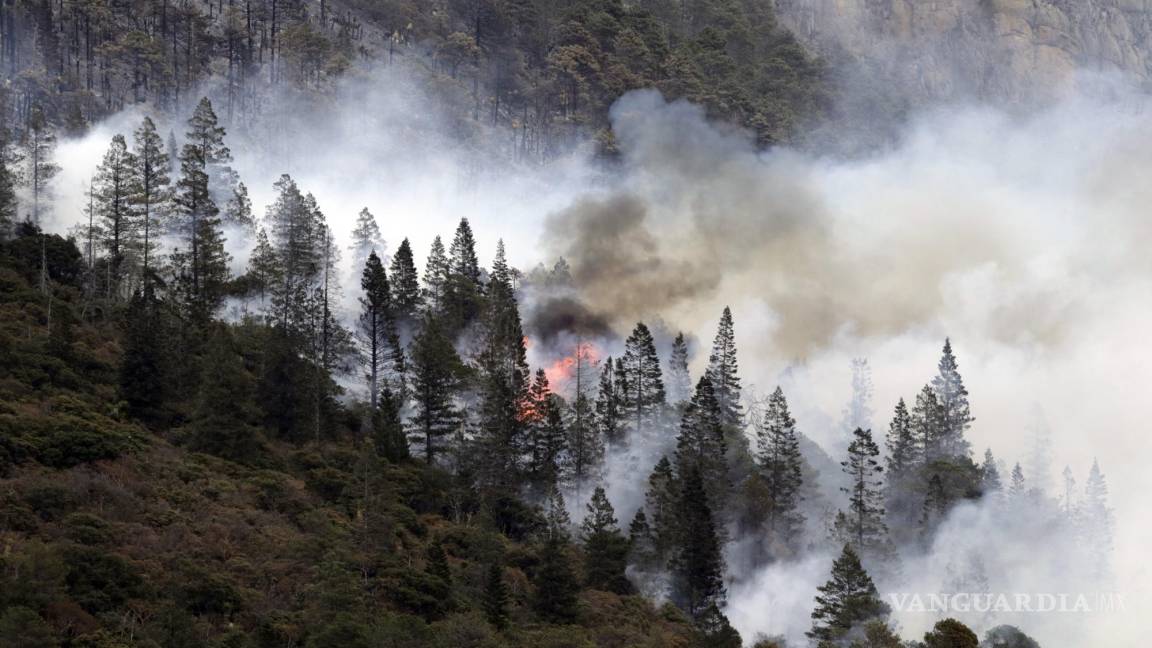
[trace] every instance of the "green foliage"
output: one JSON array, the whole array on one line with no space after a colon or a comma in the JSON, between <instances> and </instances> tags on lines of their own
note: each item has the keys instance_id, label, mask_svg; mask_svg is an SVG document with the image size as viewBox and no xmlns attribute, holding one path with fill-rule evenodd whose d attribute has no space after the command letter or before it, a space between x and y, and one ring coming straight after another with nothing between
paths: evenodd
<instances>
[{"instance_id":1,"label":"green foliage","mask_svg":"<svg viewBox=\"0 0 1152 648\"><path fill-rule=\"evenodd\" d=\"M931 631L924 635L924 643L926 648L978 648L979 644L978 637L964 624L952 618L948 618L937 622Z\"/></svg>"}]
</instances>

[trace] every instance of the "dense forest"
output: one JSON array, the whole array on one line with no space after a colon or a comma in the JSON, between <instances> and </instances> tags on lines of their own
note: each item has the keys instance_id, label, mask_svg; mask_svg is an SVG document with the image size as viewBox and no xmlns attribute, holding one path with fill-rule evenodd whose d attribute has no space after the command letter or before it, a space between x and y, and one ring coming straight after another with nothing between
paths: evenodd
<instances>
[{"instance_id":1,"label":"dense forest","mask_svg":"<svg viewBox=\"0 0 1152 648\"><path fill-rule=\"evenodd\" d=\"M1111 579L1112 514L1105 475L1095 461L1080 484L1066 468L1060 490L968 441L974 410L950 339L921 390L873 414L870 365L856 361L841 445L822 449L800 430L781 386L762 397L743 387L733 313L726 307L699 362L694 331L679 332L663 354L656 316L619 336L608 325L576 317L523 317L528 297L546 293L571 310L582 296L565 260L516 269L497 232L474 232L468 219L418 253L395 221L382 227L367 206L347 233L290 174L279 177L271 204L254 206L228 143L231 125L256 120L283 91L320 100L347 74L402 58L462 121L515 134L517 157L541 161L587 139L612 155L608 108L626 90L653 86L748 128L759 146L788 141L828 109L823 67L776 24L768 4L747 0L644 1L452 0L445 2L136 2L4 0L0 20L5 125L0 166L0 645L17 647L590 646L1027 648L1040 645L989 607L941 616L925 634L903 636L885 591L910 581L954 515L985 515L1007 534L1066 548L1068 582L1098 585ZM807 592L806 637L741 636L730 618L729 594L758 569L824 557L822 585ZM155 113L110 139L87 192L83 214L55 213L56 143L132 103ZM993 556L971 552L949 568L946 592L1003 592ZM530 367L533 345L549 346L556 363ZM249 250L239 272L229 249ZM487 268L478 259L483 244L495 251ZM72 222L71 230L53 233L46 222Z\"/></svg>"}]
</instances>

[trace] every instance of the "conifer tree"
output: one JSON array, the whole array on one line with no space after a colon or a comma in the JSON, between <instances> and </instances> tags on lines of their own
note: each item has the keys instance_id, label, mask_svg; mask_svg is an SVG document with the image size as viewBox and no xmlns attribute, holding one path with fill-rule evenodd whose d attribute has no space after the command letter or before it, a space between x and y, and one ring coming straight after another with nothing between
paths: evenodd
<instances>
[{"instance_id":1,"label":"conifer tree","mask_svg":"<svg viewBox=\"0 0 1152 648\"><path fill-rule=\"evenodd\" d=\"M945 490L942 478L939 474L932 474L928 481L923 503L920 521L920 528L921 540L925 545L929 544L932 534L947 515L950 503L948 495Z\"/></svg>"},{"instance_id":2,"label":"conifer tree","mask_svg":"<svg viewBox=\"0 0 1152 648\"><path fill-rule=\"evenodd\" d=\"M657 562L662 565L667 559L678 541L679 531L679 501L681 488L677 480L671 463L667 457L662 457L654 467L649 477L645 500L645 504L650 522L654 549Z\"/></svg>"},{"instance_id":3,"label":"conifer tree","mask_svg":"<svg viewBox=\"0 0 1152 648\"><path fill-rule=\"evenodd\" d=\"M217 118L208 99L203 97L189 120L185 143L180 155L180 177L176 202L181 216L180 229L186 246L172 257L180 269L180 279L185 299L193 314L199 317L211 316L222 300L224 284L228 277L228 256L224 248L224 238L220 228L219 211L210 191L210 176L217 167L231 160L230 150L224 145L225 130L218 125Z\"/></svg>"},{"instance_id":4,"label":"conifer tree","mask_svg":"<svg viewBox=\"0 0 1152 648\"><path fill-rule=\"evenodd\" d=\"M871 369L866 358L854 358L852 362L852 397L844 411L842 426L845 432L850 435L857 428L872 429L872 405L873 385L871 375Z\"/></svg>"},{"instance_id":5,"label":"conifer tree","mask_svg":"<svg viewBox=\"0 0 1152 648\"><path fill-rule=\"evenodd\" d=\"M522 466L519 454L523 449L525 428L529 422L524 414L530 377L526 357L526 349L518 305L504 258L503 242L498 245L495 265L489 285L489 295L481 322L481 348L477 363L480 370L480 433L481 477L488 487L511 493L515 490ZM402 243L398 258L405 247Z\"/></svg>"},{"instance_id":6,"label":"conifer tree","mask_svg":"<svg viewBox=\"0 0 1152 648\"><path fill-rule=\"evenodd\" d=\"M669 363L668 382L668 398L670 403L680 405L687 402L692 397L692 388L688 365L688 347L683 333L678 333L673 342Z\"/></svg>"},{"instance_id":7,"label":"conifer tree","mask_svg":"<svg viewBox=\"0 0 1152 648\"><path fill-rule=\"evenodd\" d=\"M117 299L121 296L124 266L135 246L137 231L137 224L132 204L132 198L137 192L136 163L134 154L130 153L123 135L114 135L111 144L96 172L91 190L94 206L101 222L101 244L107 254L108 269L106 291L107 297Z\"/></svg>"},{"instance_id":8,"label":"conifer tree","mask_svg":"<svg viewBox=\"0 0 1152 648\"><path fill-rule=\"evenodd\" d=\"M21 161L20 155L12 145L11 132L6 126L0 125L0 242L4 241L12 234L12 229L18 218L18 201L17 188L20 183L20 171L18 166ZM4 105L0 103L0 110Z\"/></svg>"},{"instance_id":9,"label":"conifer tree","mask_svg":"<svg viewBox=\"0 0 1152 648\"><path fill-rule=\"evenodd\" d=\"M401 401L388 385L385 385L380 396L378 406L373 416L373 432L375 449L378 455L394 463L404 462L409 459L408 441L405 434L401 418Z\"/></svg>"},{"instance_id":10,"label":"conifer tree","mask_svg":"<svg viewBox=\"0 0 1152 648\"><path fill-rule=\"evenodd\" d=\"M277 264L276 280L272 292L274 309L272 320L284 332L294 334L304 329L308 318L307 303L312 287L317 283L324 264L323 251L318 243L322 235L322 224L293 179L285 173L274 185L277 192L276 200L268 208L266 217Z\"/></svg>"},{"instance_id":11,"label":"conifer tree","mask_svg":"<svg viewBox=\"0 0 1152 648\"><path fill-rule=\"evenodd\" d=\"M952 350L949 339L946 338L938 368L938 374L932 381L932 388L938 397L941 410L942 431L939 450L945 457L967 457L970 453L970 447L963 435L974 419L971 415L968 399L968 392L958 371L958 364Z\"/></svg>"},{"instance_id":12,"label":"conifer tree","mask_svg":"<svg viewBox=\"0 0 1152 648\"><path fill-rule=\"evenodd\" d=\"M386 250L380 229L375 218L365 206L359 213L354 227L351 233L352 241L349 248L355 268L361 266L367 259L370 253L375 252L379 258L384 258Z\"/></svg>"},{"instance_id":13,"label":"conifer tree","mask_svg":"<svg viewBox=\"0 0 1152 648\"><path fill-rule=\"evenodd\" d=\"M1026 494L1026 480L1021 465L1017 462L1014 466L1011 474L1009 490L1008 494L1011 499L1016 502L1020 502Z\"/></svg>"},{"instance_id":14,"label":"conifer tree","mask_svg":"<svg viewBox=\"0 0 1152 648\"><path fill-rule=\"evenodd\" d=\"M527 484L538 492L548 492L555 488L560 472L561 455L565 451L566 433L562 416L562 401L552 392L545 371L541 369L536 372L535 378L529 390L529 401L525 449L526 466L525 475Z\"/></svg>"},{"instance_id":15,"label":"conifer tree","mask_svg":"<svg viewBox=\"0 0 1152 648\"><path fill-rule=\"evenodd\" d=\"M422 301L418 274L409 240L405 238L401 243L392 259L389 271L392 280L393 298L393 307L396 319L398 325L409 326L417 320Z\"/></svg>"},{"instance_id":16,"label":"conifer tree","mask_svg":"<svg viewBox=\"0 0 1152 648\"><path fill-rule=\"evenodd\" d=\"M125 316L124 350L120 365L119 381L120 397L127 405L128 412L134 417L145 421L158 422L164 419L164 406L168 396L170 379L167 348L162 320L158 312L158 305L148 293L135 292L130 300Z\"/></svg>"},{"instance_id":17,"label":"conifer tree","mask_svg":"<svg viewBox=\"0 0 1152 648\"><path fill-rule=\"evenodd\" d=\"M913 420L902 397L898 402L886 437L887 459L887 471L885 487L885 498L888 514L895 520L903 524L912 523L915 509L915 483L922 462L921 447L917 439Z\"/></svg>"},{"instance_id":18,"label":"conifer tree","mask_svg":"<svg viewBox=\"0 0 1152 648\"><path fill-rule=\"evenodd\" d=\"M818 589L815 608L812 613L813 627L805 634L819 646L835 646L855 629L871 621L886 621L890 611L889 606L881 600L871 578L864 569L857 554L850 545L845 544L840 556L834 561L829 581Z\"/></svg>"},{"instance_id":19,"label":"conifer tree","mask_svg":"<svg viewBox=\"0 0 1152 648\"><path fill-rule=\"evenodd\" d=\"M719 538L701 473L693 464L682 477L682 491L679 498L679 522L681 529L679 547L673 562L674 583L673 598L695 622L700 622L712 606L722 609L726 600L726 589L723 582L724 567Z\"/></svg>"},{"instance_id":20,"label":"conifer tree","mask_svg":"<svg viewBox=\"0 0 1152 648\"><path fill-rule=\"evenodd\" d=\"M587 506L587 513L581 525L581 529L585 547L585 585L590 588L622 594L629 594L633 588L625 576L629 547L629 543L619 530L613 508L602 487L596 487Z\"/></svg>"},{"instance_id":21,"label":"conifer tree","mask_svg":"<svg viewBox=\"0 0 1152 648\"><path fill-rule=\"evenodd\" d=\"M252 288L259 296L261 310L265 310L267 295L279 284L280 276L280 264L275 251L272 246L266 229L262 227L257 231L255 246L250 254L247 274Z\"/></svg>"},{"instance_id":22,"label":"conifer tree","mask_svg":"<svg viewBox=\"0 0 1152 648\"><path fill-rule=\"evenodd\" d=\"M540 554L540 562L534 580L536 590L533 605L537 613L546 621L556 623L571 622L575 617L579 583L572 569L569 556L569 539L567 528L569 522L562 497L557 489L553 488L549 498L547 514L547 531Z\"/></svg>"},{"instance_id":23,"label":"conifer tree","mask_svg":"<svg viewBox=\"0 0 1152 648\"><path fill-rule=\"evenodd\" d=\"M595 420L595 414L592 403L579 387L570 411L567 427L566 451L563 462L563 477L565 482L579 489L585 484L596 479L604 458L604 443Z\"/></svg>"},{"instance_id":24,"label":"conifer tree","mask_svg":"<svg viewBox=\"0 0 1152 648\"><path fill-rule=\"evenodd\" d=\"M981 466L981 485L983 492L986 496L998 496L1002 488L1002 481L992 452L989 447L985 453L983 462Z\"/></svg>"},{"instance_id":25,"label":"conifer tree","mask_svg":"<svg viewBox=\"0 0 1152 648\"><path fill-rule=\"evenodd\" d=\"M503 578L503 569L499 562L493 561L488 564L481 604L486 620L496 628L501 630L507 627L509 619L508 607L510 599L507 587Z\"/></svg>"},{"instance_id":26,"label":"conifer tree","mask_svg":"<svg viewBox=\"0 0 1152 648\"><path fill-rule=\"evenodd\" d=\"M151 292L154 276L152 251L157 247L155 242L158 219L165 215L171 199L170 161L153 122L148 116L143 121L134 134L134 150L136 193L133 197L133 203L138 213L142 238L141 245L141 271L145 292Z\"/></svg>"},{"instance_id":27,"label":"conifer tree","mask_svg":"<svg viewBox=\"0 0 1152 648\"><path fill-rule=\"evenodd\" d=\"M446 316L456 330L460 330L473 322L480 315L483 292L483 287L481 283L481 272L477 256L474 237L467 218L463 218L459 224L449 250L446 292L447 302Z\"/></svg>"},{"instance_id":28,"label":"conifer tree","mask_svg":"<svg viewBox=\"0 0 1152 648\"><path fill-rule=\"evenodd\" d=\"M740 400L741 392L732 316L729 307L724 307L709 360L707 374L711 381L722 416L722 423L727 426L739 428L743 421L743 407Z\"/></svg>"},{"instance_id":29,"label":"conifer tree","mask_svg":"<svg viewBox=\"0 0 1152 648\"><path fill-rule=\"evenodd\" d=\"M44 214L51 204L51 183L61 168L54 161L56 142L55 129L47 119L40 105L34 105L31 110L21 147L21 156L26 166L23 178L30 192L32 203L27 219L35 225L40 225Z\"/></svg>"},{"instance_id":30,"label":"conifer tree","mask_svg":"<svg viewBox=\"0 0 1152 648\"><path fill-rule=\"evenodd\" d=\"M665 403L665 395L660 365L652 336L647 326L642 323L638 323L626 341L623 363L623 378L626 384L621 391L621 409L624 421L631 426L634 434L644 434L656 421Z\"/></svg>"},{"instance_id":31,"label":"conifer tree","mask_svg":"<svg viewBox=\"0 0 1152 648\"><path fill-rule=\"evenodd\" d=\"M225 206L222 224L240 232L247 240L255 226L255 221L252 204L247 187L243 182L237 182L232 188Z\"/></svg>"},{"instance_id":32,"label":"conifer tree","mask_svg":"<svg viewBox=\"0 0 1152 648\"><path fill-rule=\"evenodd\" d=\"M638 508L629 526L629 560L643 569L657 566L653 534L646 515L643 508Z\"/></svg>"},{"instance_id":33,"label":"conifer tree","mask_svg":"<svg viewBox=\"0 0 1152 648\"><path fill-rule=\"evenodd\" d=\"M1105 579L1111 576L1110 562L1113 545L1114 512L1108 505L1108 489L1105 476L1095 458L1086 481L1083 499L1079 512L1082 538L1089 554L1089 569L1092 576L1099 579Z\"/></svg>"},{"instance_id":34,"label":"conifer tree","mask_svg":"<svg viewBox=\"0 0 1152 648\"><path fill-rule=\"evenodd\" d=\"M436 236L433 241L429 255L425 266L424 277L423 301L429 313L439 315L443 314L446 307L446 293L448 288L449 264L445 249L440 237Z\"/></svg>"},{"instance_id":35,"label":"conifer tree","mask_svg":"<svg viewBox=\"0 0 1152 648\"><path fill-rule=\"evenodd\" d=\"M757 431L757 460L760 471L770 495L765 518L769 543L779 543L791 549L795 548L804 520L799 508L803 483L802 468L803 462L794 420L790 414L785 396L781 388L777 387L769 399L764 416L763 424Z\"/></svg>"},{"instance_id":36,"label":"conifer tree","mask_svg":"<svg viewBox=\"0 0 1152 648\"><path fill-rule=\"evenodd\" d=\"M452 581L450 569L446 554L440 541L435 541L430 543L426 551L426 566L425 570L428 574L441 580L450 587Z\"/></svg>"},{"instance_id":37,"label":"conifer tree","mask_svg":"<svg viewBox=\"0 0 1152 648\"><path fill-rule=\"evenodd\" d=\"M915 455L917 460L926 462L935 460L944 456L944 439L945 433L944 411L939 402L937 395L930 386L925 385L918 394L911 415L912 428L919 448Z\"/></svg>"},{"instance_id":38,"label":"conifer tree","mask_svg":"<svg viewBox=\"0 0 1152 648\"><path fill-rule=\"evenodd\" d=\"M372 250L367 257L362 274L361 287L363 294L361 298L360 332L364 343L371 409L376 410L381 380L385 373L385 366L394 347L398 348L398 342L391 315L391 298L389 285L384 267L376 253Z\"/></svg>"},{"instance_id":39,"label":"conifer tree","mask_svg":"<svg viewBox=\"0 0 1152 648\"><path fill-rule=\"evenodd\" d=\"M924 635L924 648L978 648L980 644L978 637L973 631L956 619L949 618L937 622L932 629Z\"/></svg>"},{"instance_id":40,"label":"conifer tree","mask_svg":"<svg viewBox=\"0 0 1152 648\"><path fill-rule=\"evenodd\" d=\"M425 461L430 464L435 463L435 457L445 449L443 439L454 431L459 423L459 413L456 407L455 399L460 361L451 342L446 336L435 319L427 318L412 347L412 368L411 373L412 389L415 411L410 420L410 436L422 445Z\"/></svg>"},{"instance_id":41,"label":"conifer tree","mask_svg":"<svg viewBox=\"0 0 1152 648\"><path fill-rule=\"evenodd\" d=\"M711 379L706 373L698 382L695 392L683 415L675 451L677 473L683 477L691 467L700 473L711 502L721 502L725 500L730 486L727 482L726 447L724 429L724 414L716 397Z\"/></svg>"},{"instance_id":42,"label":"conifer tree","mask_svg":"<svg viewBox=\"0 0 1152 648\"><path fill-rule=\"evenodd\" d=\"M209 345L191 426L192 438L190 445L193 450L212 454L241 463L257 462L262 456L263 448L259 430L260 412L255 403L255 380L244 367L240 355L233 347L234 343L226 328L217 328Z\"/></svg>"},{"instance_id":43,"label":"conifer tree","mask_svg":"<svg viewBox=\"0 0 1152 648\"><path fill-rule=\"evenodd\" d=\"M870 432L858 428L854 433L854 438L848 449L848 459L840 464L850 479L850 487L840 489L849 496L849 505L844 517L837 520L847 525L835 529L837 538L852 545L859 554L882 557L888 550L887 526L884 521L885 510L882 499L881 476L883 469L878 460L879 449L873 440Z\"/></svg>"},{"instance_id":44,"label":"conifer tree","mask_svg":"<svg viewBox=\"0 0 1152 648\"><path fill-rule=\"evenodd\" d=\"M621 398L620 389L615 381L616 367L610 355L605 361L602 368L597 396L595 403L596 424L607 446L612 447L619 447L623 440L623 425L621 409Z\"/></svg>"}]
</instances>

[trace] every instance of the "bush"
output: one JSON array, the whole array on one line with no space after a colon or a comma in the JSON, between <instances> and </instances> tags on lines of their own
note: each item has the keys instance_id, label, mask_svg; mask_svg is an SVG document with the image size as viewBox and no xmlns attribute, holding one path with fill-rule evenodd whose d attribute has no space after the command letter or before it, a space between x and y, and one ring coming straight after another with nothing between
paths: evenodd
<instances>
[{"instance_id":1,"label":"bush","mask_svg":"<svg viewBox=\"0 0 1152 648\"><path fill-rule=\"evenodd\" d=\"M64 558L69 570L65 578L65 583L68 593L88 612L95 614L116 609L129 599L143 595L143 581L132 566L121 557L88 547L76 547L66 550Z\"/></svg>"},{"instance_id":2,"label":"bush","mask_svg":"<svg viewBox=\"0 0 1152 648\"><path fill-rule=\"evenodd\" d=\"M0 616L0 635L6 648L52 648L59 645L55 632L42 618L31 609L21 606L7 608Z\"/></svg>"},{"instance_id":3,"label":"bush","mask_svg":"<svg viewBox=\"0 0 1152 648\"><path fill-rule=\"evenodd\" d=\"M16 461L28 456L44 465L56 468L67 468L90 462L114 459L138 447L141 440L134 435L130 428L106 418L93 415L94 420L70 414L53 413L34 417L18 415L0 415L0 438L7 437L16 448Z\"/></svg>"},{"instance_id":4,"label":"bush","mask_svg":"<svg viewBox=\"0 0 1152 648\"><path fill-rule=\"evenodd\" d=\"M111 541L112 535L107 522L98 516L86 513L74 513L67 516L63 522L66 537L80 544L92 546L105 544Z\"/></svg>"}]
</instances>

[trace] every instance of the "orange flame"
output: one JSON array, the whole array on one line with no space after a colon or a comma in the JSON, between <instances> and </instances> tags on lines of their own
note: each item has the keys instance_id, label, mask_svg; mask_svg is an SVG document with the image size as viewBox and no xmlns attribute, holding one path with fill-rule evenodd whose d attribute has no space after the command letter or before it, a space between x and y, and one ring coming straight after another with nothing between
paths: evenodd
<instances>
[{"instance_id":1,"label":"orange flame","mask_svg":"<svg viewBox=\"0 0 1152 648\"><path fill-rule=\"evenodd\" d=\"M554 393L569 386L575 387L576 371L580 369L582 382L589 385L592 378L591 370L600 364L600 352L593 344L582 341L572 353L557 360L544 370Z\"/></svg>"}]
</instances>

